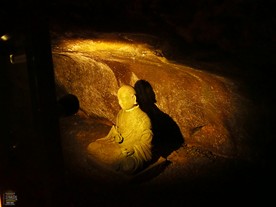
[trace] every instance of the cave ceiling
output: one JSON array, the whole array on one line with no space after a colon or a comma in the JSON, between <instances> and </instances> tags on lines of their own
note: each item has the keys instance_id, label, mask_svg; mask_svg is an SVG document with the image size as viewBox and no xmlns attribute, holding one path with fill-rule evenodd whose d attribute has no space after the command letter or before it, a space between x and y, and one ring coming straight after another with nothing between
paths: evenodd
<instances>
[{"instance_id":1,"label":"cave ceiling","mask_svg":"<svg viewBox=\"0 0 276 207\"><path fill-rule=\"evenodd\" d=\"M195 1L191 0L183 1L149 0L151 1L139 0L133 1L121 0L116 2L108 0L80 0L82 1L64 0L40 1L35 0L19 1L13 1L3 2L0 11L0 16L2 20L1 32L5 30L5 28L12 29L16 27L24 27L23 23L27 23L34 20L31 14L38 16L45 16L49 19L51 24L58 25L61 27L87 27L100 31L151 33L158 36L162 36L176 40L184 44L188 44L219 48L224 51L237 52L241 50L258 50L265 49L270 51L273 40L273 34L275 23L275 16L273 10L272 1L255 1L243 0L225 1L203 0Z\"/></svg>"}]
</instances>

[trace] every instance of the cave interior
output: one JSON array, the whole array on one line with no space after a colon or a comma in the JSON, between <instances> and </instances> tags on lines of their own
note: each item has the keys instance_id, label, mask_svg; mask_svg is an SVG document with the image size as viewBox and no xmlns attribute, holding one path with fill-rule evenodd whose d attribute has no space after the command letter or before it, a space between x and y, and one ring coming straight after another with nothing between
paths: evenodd
<instances>
[{"instance_id":1,"label":"cave interior","mask_svg":"<svg viewBox=\"0 0 276 207\"><path fill-rule=\"evenodd\" d=\"M1 26L0 52L2 97L1 104L4 115L2 123L0 190L2 196L9 190L17 195L16 206L129 206L192 205L208 203L221 206L220 199L226 204L244 201L248 203L269 202L272 198L270 189L274 187L274 170L273 128L274 108L272 98L274 93L273 78L275 47L275 14L272 10L273 0L263 1L238 0L230 1L193 1L139 0L133 1L121 0L115 3L107 0L84 0L80 1L64 0L40 1L31 0L24 2L7 2L0 8ZM116 97L113 93L124 83L133 85L138 79L145 79L151 83L155 93L160 114L174 121L185 141L181 148L170 151L165 157L171 162L166 167L153 170L151 174L145 175L137 182L128 182L116 179L108 173L92 167L85 158L85 147L92 141L107 133L119 108ZM9 34L7 41L1 38L3 34ZM11 53L15 57L11 61Z\"/></svg>"}]
</instances>

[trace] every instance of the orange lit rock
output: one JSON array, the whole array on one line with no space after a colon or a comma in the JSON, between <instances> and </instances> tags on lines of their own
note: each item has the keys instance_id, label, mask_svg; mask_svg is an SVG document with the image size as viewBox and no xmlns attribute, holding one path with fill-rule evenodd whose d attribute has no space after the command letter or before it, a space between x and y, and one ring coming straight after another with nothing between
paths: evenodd
<instances>
[{"instance_id":1,"label":"orange lit rock","mask_svg":"<svg viewBox=\"0 0 276 207\"><path fill-rule=\"evenodd\" d=\"M187 145L198 146L220 155L231 157L247 156L248 151L246 131L244 127L249 109L247 100L237 92L237 86L235 82L226 78L173 62L168 61L165 57L161 56L159 51L151 43L149 36L141 36L137 39L130 37L114 34L94 34L88 39L65 37L56 38L53 42L53 53L54 69L58 88L78 96L81 110L91 117L99 117L114 121L116 115L119 110L116 94L119 87L123 84L134 85L137 80L142 79L147 80L152 86L156 95L158 108L168 115L178 124Z\"/></svg>"}]
</instances>

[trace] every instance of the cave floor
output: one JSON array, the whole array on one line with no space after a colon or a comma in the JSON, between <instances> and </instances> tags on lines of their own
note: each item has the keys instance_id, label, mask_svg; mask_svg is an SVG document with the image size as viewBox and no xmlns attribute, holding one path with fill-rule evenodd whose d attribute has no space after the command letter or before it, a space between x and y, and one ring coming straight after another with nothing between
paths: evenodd
<instances>
[{"instance_id":1,"label":"cave floor","mask_svg":"<svg viewBox=\"0 0 276 207\"><path fill-rule=\"evenodd\" d=\"M86 149L89 143L106 135L110 128L109 123L104 120L88 117L80 111L76 114L69 117L64 117L60 119L60 124L66 174L66 182L68 186L68 192L75 206L158 206L161 204L170 204L175 205L184 204L194 204L200 202L212 201L214 197L230 199L229 201L233 201L241 197L244 198L248 195L252 195L256 193L260 196L260 192L264 192L262 188L265 184L263 179L259 179L263 176L263 172L252 163L235 159L221 157L192 146L183 146L169 155L167 158L168 164L162 168L158 168L151 174L145 176L135 182L119 178L115 175L92 165L87 158Z\"/></svg>"}]
</instances>

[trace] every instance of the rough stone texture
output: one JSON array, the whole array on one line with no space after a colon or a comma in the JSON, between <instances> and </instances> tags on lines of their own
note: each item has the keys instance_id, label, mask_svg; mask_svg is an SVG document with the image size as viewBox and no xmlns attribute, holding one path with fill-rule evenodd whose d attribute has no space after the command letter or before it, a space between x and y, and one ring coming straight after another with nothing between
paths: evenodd
<instances>
[{"instance_id":1,"label":"rough stone texture","mask_svg":"<svg viewBox=\"0 0 276 207\"><path fill-rule=\"evenodd\" d=\"M250 163L235 159L224 158L192 146L184 146L173 152L168 158L169 164L159 171L151 173L134 180L128 180L114 173L104 170L87 159L87 147L90 142L107 134L110 128L106 123L87 117L81 110L73 116L65 117L60 120L61 124L62 142L65 163L67 171L66 178L71 194L71 202L78 206L109 206L113 205L118 206L161 206L165 205L182 206L198 206L194 204L214 204L215 201L220 205L224 202L233 202L233 205L245 200L248 204L249 200L245 195L245 191L252 198L252 194L267 189L263 180L258 172ZM222 202L217 202L220 198Z\"/></svg>"},{"instance_id":2,"label":"rough stone texture","mask_svg":"<svg viewBox=\"0 0 276 207\"><path fill-rule=\"evenodd\" d=\"M68 93L72 93L79 98L81 110L91 117L98 117L113 121L119 109L116 93L121 84L133 84L140 79L147 80L152 86L155 93L159 109L168 114L179 126L186 144L203 148L216 154L228 157L248 157L249 141L244 127L248 117L250 103L237 92L238 83L220 76L205 72L196 68L188 67L168 60L162 56L162 51L156 47L159 39L151 36L120 34L97 34L93 33L77 37L68 33L62 36L53 35L53 59L57 85Z\"/></svg>"}]
</instances>

